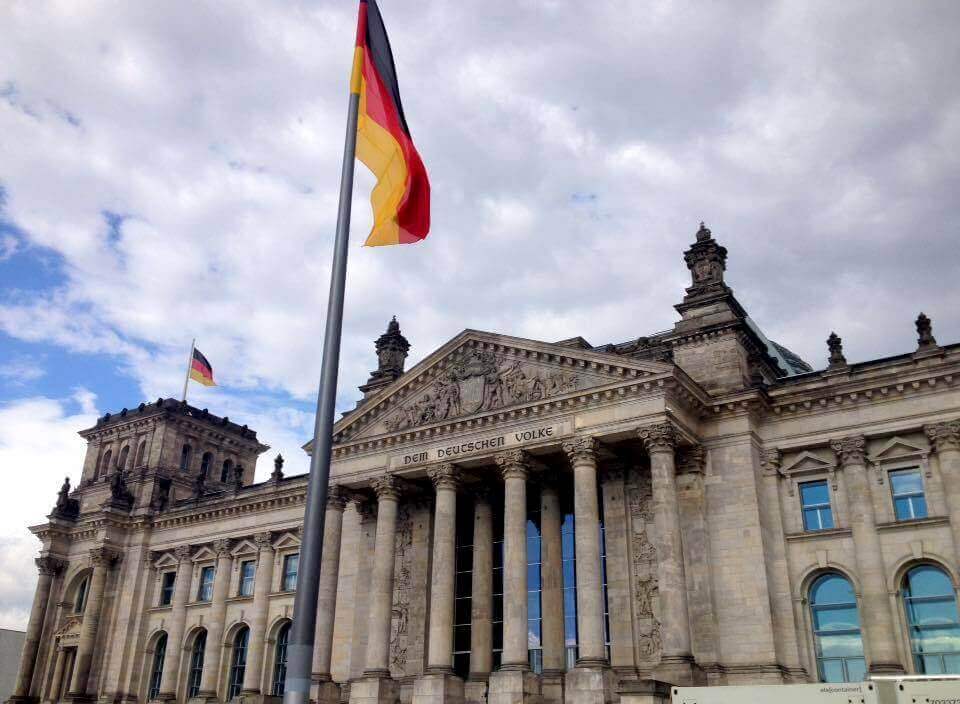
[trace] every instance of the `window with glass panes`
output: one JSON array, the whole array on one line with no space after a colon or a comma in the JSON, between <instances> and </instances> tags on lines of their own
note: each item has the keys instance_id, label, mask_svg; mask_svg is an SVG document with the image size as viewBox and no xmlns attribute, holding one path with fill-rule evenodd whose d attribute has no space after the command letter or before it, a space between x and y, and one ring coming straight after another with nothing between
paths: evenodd
<instances>
[{"instance_id":1,"label":"window with glass panes","mask_svg":"<svg viewBox=\"0 0 960 704\"><path fill-rule=\"evenodd\" d=\"M247 649L249 641L249 629L244 625L237 633L234 639L229 679L228 697L232 698L236 697L241 693L245 674L246 664Z\"/></svg>"},{"instance_id":2,"label":"window with glass panes","mask_svg":"<svg viewBox=\"0 0 960 704\"><path fill-rule=\"evenodd\" d=\"M492 665L494 670L499 668L502 661L503 639L503 593L504 589L503 534L504 522L502 496L493 505L492 534L492 545L493 549L492 558L492 617L491 621L492 629Z\"/></svg>"},{"instance_id":3,"label":"window with glass panes","mask_svg":"<svg viewBox=\"0 0 960 704\"><path fill-rule=\"evenodd\" d=\"M161 633L156 642L154 649L154 655L151 670L150 684L148 692L148 699L152 700L156 699L159 695L163 672L163 667L167 642L167 633Z\"/></svg>"},{"instance_id":4,"label":"window with glass panes","mask_svg":"<svg viewBox=\"0 0 960 704\"><path fill-rule=\"evenodd\" d=\"M161 585L159 605L164 606L171 605L173 596L176 574L174 571L169 571L162 574L161 579Z\"/></svg>"},{"instance_id":5,"label":"window with glass panes","mask_svg":"<svg viewBox=\"0 0 960 704\"><path fill-rule=\"evenodd\" d=\"M474 518L472 502L458 499L457 514L455 568L455 595L453 637L453 666L455 674L465 679L469 676L470 664L472 609L473 528Z\"/></svg>"},{"instance_id":6,"label":"window with glass panes","mask_svg":"<svg viewBox=\"0 0 960 704\"><path fill-rule=\"evenodd\" d=\"M199 582L197 600L203 602L209 602L212 598L215 570L214 566L204 566L201 571Z\"/></svg>"},{"instance_id":7,"label":"window with glass panes","mask_svg":"<svg viewBox=\"0 0 960 704\"><path fill-rule=\"evenodd\" d=\"M606 553L606 534L604 521L601 519L600 524L600 556L602 580L602 595L604 616L603 623L603 635L605 647L605 654L609 662L611 653L609 614L609 608L607 594L607 576ZM600 497L600 507L601 517L603 509L601 492Z\"/></svg>"},{"instance_id":8,"label":"window with glass panes","mask_svg":"<svg viewBox=\"0 0 960 704\"><path fill-rule=\"evenodd\" d=\"M207 636L207 632L204 630L196 636L191 653L190 667L188 677L188 697L193 698L199 695L201 683Z\"/></svg>"},{"instance_id":9,"label":"window with glass panes","mask_svg":"<svg viewBox=\"0 0 960 704\"><path fill-rule=\"evenodd\" d=\"M960 619L954 587L948 575L941 569L932 565L921 565L910 570L905 577L902 594L909 628L910 643L916 671L922 674L960 674Z\"/></svg>"},{"instance_id":10,"label":"window with glass panes","mask_svg":"<svg viewBox=\"0 0 960 704\"><path fill-rule=\"evenodd\" d=\"M822 682L833 683L862 681L866 672L858 609L854 592L849 580L837 573L830 573L820 577L812 584L809 592L815 651L819 677Z\"/></svg>"},{"instance_id":11,"label":"window with glass panes","mask_svg":"<svg viewBox=\"0 0 960 704\"><path fill-rule=\"evenodd\" d=\"M299 553L285 555L283 562L283 568L281 589L284 591L292 591L296 589L298 572L299 557Z\"/></svg>"},{"instance_id":12,"label":"window with glass panes","mask_svg":"<svg viewBox=\"0 0 960 704\"><path fill-rule=\"evenodd\" d=\"M566 666L568 670L574 668L578 656L577 643L576 587L575 546L574 519L572 506L568 500L564 509L561 527L561 543L563 590L564 630Z\"/></svg>"},{"instance_id":13,"label":"window with glass panes","mask_svg":"<svg viewBox=\"0 0 960 704\"><path fill-rule=\"evenodd\" d=\"M896 519L903 520L922 518L927 517L927 511L922 478L918 468L890 471L890 486L893 497Z\"/></svg>"},{"instance_id":14,"label":"window with glass panes","mask_svg":"<svg viewBox=\"0 0 960 704\"><path fill-rule=\"evenodd\" d=\"M800 483L799 488L803 514L804 529L808 531L824 530L834 527L830 502L828 485L826 480L815 481Z\"/></svg>"},{"instance_id":15,"label":"window with glass panes","mask_svg":"<svg viewBox=\"0 0 960 704\"><path fill-rule=\"evenodd\" d=\"M253 596L256 565L255 561L249 560L241 562L238 592L239 596Z\"/></svg>"},{"instance_id":16,"label":"window with glass panes","mask_svg":"<svg viewBox=\"0 0 960 704\"><path fill-rule=\"evenodd\" d=\"M291 623L289 622L281 627L276 640L272 690L274 696L284 696L285 683L287 668L287 652Z\"/></svg>"},{"instance_id":17,"label":"window with glass panes","mask_svg":"<svg viewBox=\"0 0 960 704\"><path fill-rule=\"evenodd\" d=\"M85 577L80 583L77 590L77 596L75 600L74 609L74 613L82 614L85 608L87 592L89 583L89 577Z\"/></svg>"},{"instance_id":18,"label":"window with glass panes","mask_svg":"<svg viewBox=\"0 0 960 704\"><path fill-rule=\"evenodd\" d=\"M528 659L532 671L539 674L543 669L542 644L542 623L541 600L542 589L541 570L541 501L539 489L528 484L527 491L527 511L526 534L527 569Z\"/></svg>"}]
</instances>

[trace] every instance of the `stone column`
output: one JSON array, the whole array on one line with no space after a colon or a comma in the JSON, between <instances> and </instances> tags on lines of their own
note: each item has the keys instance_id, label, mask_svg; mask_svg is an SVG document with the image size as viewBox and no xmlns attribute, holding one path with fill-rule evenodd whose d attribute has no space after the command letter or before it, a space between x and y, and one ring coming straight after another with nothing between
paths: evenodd
<instances>
[{"instance_id":1,"label":"stone column","mask_svg":"<svg viewBox=\"0 0 960 704\"><path fill-rule=\"evenodd\" d=\"M231 542L227 540L219 540L213 543L213 549L217 556L215 578L210 611L210 617L207 623L207 637L201 679L199 696L212 703L217 701L217 690L223 646L223 634L226 617L226 602L228 595L232 569L232 556L230 552Z\"/></svg>"},{"instance_id":2,"label":"stone column","mask_svg":"<svg viewBox=\"0 0 960 704\"><path fill-rule=\"evenodd\" d=\"M561 531L562 516L558 488L555 480L544 480L541 486L541 588L543 671L544 677L561 675L565 669L565 642L563 596L562 552Z\"/></svg>"},{"instance_id":3,"label":"stone column","mask_svg":"<svg viewBox=\"0 0 960 704\"><path fill-rule=\"evenodd\" d=\"M692 684L692 662L688 607L681 541L681 529L676 484L675 451L677 442L673 426L668 422L641 428L638 433L650 458L654 521L656 532L653 542L656 549L661 623L661 663L657 670L657 678L675 684Z\"/></svg>"},{"instance_id":4,"label":"stone column","mask_svg":"<svg viewBox=\"0 0 960 704\"><path fill-rule=\"evenodd\" d=\"M389 661L390 634L392 617L395 548L399 497L399 482L393 475L387 474L371 482L377 498L377 524L368 600L369 604L368 637L363 678L350 684L350 704L394 704L399 695L398 683L390 678Z\"/></svg>"},{"instance_id":5,"label":"stone column","mask_svg":"<svg viewBox=\"0 0 960 704\"><path fill-rule=\"evenodd\" d=\"M117 554L105 547L90 550L90 557L93 567L76 653L73 674L68 693L69 698L82 700L92 698L87 691L93 652L96 646L99 624L107 574L112 565L118 558Z\"/></svg>"},{"instance_id":6,"label":"stone column","mask_svg":"<svg viewBox=\"0 0 960 704\"><path fill-rule=\"evenodd\" d=\"M272 588L274 561L274 549L272 543L272 535L268 532L255 534L254 539L258 547L258 557L254 585L254 596L250 621L250 633L242 692L245 696L260 694L262 679L265 637L269 606L269 595Z\"/></svg>"},{"instance_id":7,"label":"stone column","mask_svg":"<svg viewBox=\"0 0 960 704\"><path fill-rule=\"evenodd\" d=\"M862 590L860 614L864 633L868 670L872 674L901 674L905 671L899 660L889 597L886 586L880 539L876 529L873 506L865 460L866 439L862 436L852 436L832 441L831 445L842 468L849 499L850 524L855 550L855 557Z\"/></svg>"},{"instance_id":8,"label":"stone column","mask_svg":"<svg viewBox=\"0 0 960 704\"><path fill-rule=\"evenodd\" d=\"M926 426L925 430L933 448L938 455L939 469L947 504L955 547L955 554L960 562L960 419Z\"/></svg>"},{"instance_id":9,"label":"stone column","mask_svg":"<svg viewBox=\"0 0 960 704\"><path fill-rule=\"evenodd\" d=\"M321 571L319 579L314 657L312 667L312 680L319 685L314 701L334 704L339 701L339 687L332 681L331 672L337 593L339 573L343 517L347 499L343 490L335 485L328 488L324 529L324 538Z\"/></svg>"},{"instance_id":10,"label":"stone column","mask_svg":"<svg viewBox=\"0 0 960 704\"><path fill-rule=\"evenodd\" d=\"M36 559L39 576L23 645L14 691L9 702L23 702L31 700L30 692L52 585L54 578L65 566L61 560L46 556Z\"/></svg>"},{"instance_id":11,"label":"stone column","mask_svg":"<svg viewBox=\"0 0 960 704\"><path fill-rule=\"evenodd\" d=\"M607 609L612 618L608 618L610 649L610 664L621 678L636 677L637 667L634 637L634 595L631 587L632 563L628 540L629 523L625 487L625 478L629 468L619 462L606 460L602 474L601 487L605 544L605 560Z\"/></svg>"},{"instance_id":12,"label":"stone column","mask_svg":"<svg viewBox=\"0 0 960 704\"><path fill-rule=\"evenodd\" d=\"M490 676L488 701L492 704L521 704L531 699L539 701L541 694L540 678L530 671L528 651L527 557L526 542L527 500L526 484L528 471L527 457L523 451L514 450L499 454L495 458L504 480L503 607L503 650L500 670Z\"/></svg>"},{"instance_id":13,"label":"stone column","mask_svg":"<svg viewBox=\"0 0 960 704\"><path fill-rule=\"evenodd\" d=\"M493 545L492 530L493 520L489 489L483 488L474 491L473 570L472 574L470 679L474 681L486 681L492 669L492 624L493 602L492 591Z\"/></svg>"},{"instance_id":14,"label":"stone column","mask_svg":"<svg viewBox=\"0 0 960 704\"><path fill-rule=\"evenodd\" d=\"M462 680L454 675L452 665L455 582L454 566L456 562L456 509L459 480L457 467L449 462L429 467L427 472L435 488L432 563L429 615L429 631L426 672L414 682L413 704L452 704L464 701L464 685Z\"/></svg>"},{"instance_id":15,"label":"stone column","mask_svg":"<svg viewBox=\"0 0 960 704\"><path fill-rule=\"evenodd\" d=\"M175 549L178 565L173 596L168 637L164 660L160 690L158 700L171 700L176 699L177 684L183 647L183 637L186 621L186 608L189 601L193 570L193 563L191 559L192 549L191 545L182 545Z\"/></svg>"},{"instance_id":16,"label":"stone column","mask_svg":"<svg viewBox=\"0 0 960 704\"><path fill-rule=\"evenodd\" d=\"M54 644L54 657L55 657L53 674L48 695L45 701L56 703L60 700L64 672L65 652L60 646L59 641Z\"/></svg>"}]
</instances>

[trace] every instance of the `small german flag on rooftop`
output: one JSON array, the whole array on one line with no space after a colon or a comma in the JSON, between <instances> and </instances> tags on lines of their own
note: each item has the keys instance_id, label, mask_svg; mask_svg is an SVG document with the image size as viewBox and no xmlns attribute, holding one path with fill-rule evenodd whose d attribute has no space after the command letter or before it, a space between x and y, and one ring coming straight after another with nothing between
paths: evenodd
<instances>
[{"instance_id":1,"label":"small german flag on rooftop","mask_svg":"<svg viewBox=\"0 0 960 704\"><path fill-rule=\"evenodd\" d=\"M426 171L412 140L402 107L393 56L385 28L375 0L360 0L358 28L350 92L360 95L357 136L357 156L378 178L371 195L374 219L373 228L365 243L367 247L419 242L428 235L430 224L430 187Z\"/></svg>"},{"instance_id":2,"label":"small german flag on rooftop","mask_svg":"<svg viewBox=\"0 0 960 704\"><path fill-rule=\"evenodd\" d=\"M199 350L193 349L189 378L205 386L215 386L213 375L212 367L206 358Z\"/></svg>"}]
</instances>

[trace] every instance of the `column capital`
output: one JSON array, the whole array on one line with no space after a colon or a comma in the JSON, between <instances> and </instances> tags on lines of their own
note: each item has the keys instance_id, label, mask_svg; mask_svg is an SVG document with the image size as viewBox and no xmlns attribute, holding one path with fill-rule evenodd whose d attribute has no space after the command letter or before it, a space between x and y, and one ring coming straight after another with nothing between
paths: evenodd
<instances>
[{"instance_id":1,"label":"column capital","mask_svg":"<svg viewBox=\"0 0 960 704\"><path fill-rule=\"evenodd\" d=\"M103 567L109 568L120 559L120 555L113 549L101 546L101 547L90 549L89 553L91 562L94 567L104 566Z\"/></svg>"},{"instance_id":2,"label":"column capital","mask_svg":"<svg viewBox=\"0 0 960 704\"><path fill-rule=\"evenodd\" d=\"M527 459L527 454L521 450L510 450L499 454L495 455L494 459L498 466L504 480L511 478L515 478L526 479L528 474L529 466Z\"/></svg>"},{"instance_id":3,"label":"column capital","mask_svg":"<svg viewBox=\"0 0 960 704\"><path fill-rule=\"evenodd\" d=\"M760 456L762 469L766 475L775 475L779 474L782 462L782 451L778 448L768 448L761 451Z\"/></svg>"},{"instance_id":4,"label":"column capital","mask_svg":"<svg viewBox=\"0 0 960 704\"><path fill-rule=\"evenodd\" d=\"M956 450L960 449L960 420L949 421L936 423L924 426L925 433L930 441L932 448L937 452L945 450Z\"/></svg>"},{"instance_id":5,"label":"column capital","mask_svg":"<svg viewBox=\"0 0 960 704\"><path fill-rule=\"evenodd\" d=\"M429 466L426 471L434 486L437 491L441 489L451 489L455 491L459 488L461 481L460 473L458 467L452 463L443 463Z\"/></svg>"},{"instance_id":6,"label":"column capital","mask_svg":"<svg viewBox=\"0 0 960 704\"><path fill-rule=\"evenodd\" d=\"M272 534L269 532L262 532L254 534L254 542L260 551L263 551L267 549L272 549Z\"/></svg>"},{"instance_id":7,"label":"column capital","mask_svg":"<svg viewBox=\"0 0 960 704\"><path fill-rule=\"evenodd\" d=\"M35 559L35 563L38 569L40 575L52 576L57 574L63 570L66 566L66 563L62 560L48 556L43 556Z\"/></svg>"},{"instance_id":8,"label":"column capital","mask_svg":"<svg viewBox=\"0 0 960 704\"><path fill-rule=\"evenodd\" d=\"M371 486L376 495L378 501L385 500L398 500L400 495L399 481L395 475L389 473L371 480Z\"/></svg>"},{"instance_id":9,"label":"column capital","mask_svg":"<svg viewBox=\"0 0 960 704\"><path fill-rule=\"evenodd\" d=\"M678 460L677 471L680 474L703 474L705 470L706 458L706 452L702 446L698 444L683 449Z\"/></svg>"},{"instance_id":10,"label":"column capital","mask_svg":"<svg viewBox=\"0 0 960 704\"><path fill-rule=\"evenodd\" d=\"M865 465L866 443L866 438L860 434L839 439L831 440L830 445L837 457L841 466L845 467L849 465Z\"/></svg>"},{"instance_id":11,"label":"column capital","mask_svg":"<svg viewBox=\"0 0 960 704\"><path fill-rule=\"evenodd\" d=\"M637 432L643 444L645 449L648 453L659 452L673 452L677 445L677 439L675 430L673 424L669 422L664 422L639 428Z\"/></svg>"},{"instance_id":12,"label":"column capital","mask_svg":"<svg viewBox=\"0 0 960 704\"><path fill-rule=\"evenodd\" d=\"M585 436L566 441L562 444L562 448L572 464L588 462L596 463L596 457L599 444L595 437Z\"/></svg>"},{"instance_id":13,"label":"column capital","mask_svg":"<svg viewBox=\"0 0 960 704\"><path fill-rule=\"evenodd\" d=\"M333 484L328 487L326 502L326 508L330 510L336 510L341 512L345 509L348 498L346 493L342 486L337 484Z\"/></svg>"},{"instance_id":14,"label":"column capital","mask_svg":"<svg viewBox=\"0 0 960 704\"><path fill-rule=\"evenodd\" d=\"M178 562L188 562L192 554L192 545L180 545L175 548L173 552Z\"/></svg>"},{"instance_id":15,"label":"column capital","mask_svg":"<svg viewBox=\"0 0 960 704\"><path fill-rule=\"evenodd\" d=\"M212 549L218 558L229 554L229 551L232 545L232 541L228 539L221 539L213 542L212 545Z\"/></svg>"}]
</instances>

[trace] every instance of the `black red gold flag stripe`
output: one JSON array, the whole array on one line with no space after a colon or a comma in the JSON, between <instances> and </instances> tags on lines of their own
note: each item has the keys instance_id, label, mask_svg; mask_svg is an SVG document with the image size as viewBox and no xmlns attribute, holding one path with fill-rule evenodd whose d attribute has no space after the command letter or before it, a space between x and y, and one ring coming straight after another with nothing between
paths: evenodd
<instances>
[{"instance_id":1,"label":"black red gold flag stripe","mask_svg":"<svg viewBox=\"0 0 960 704\"><path fill-rule=\"evenodd\" d=\"M360 95L357 134L357 157L376 175L377 183L371 194L374 222L372 230L365 243L368 247L418 242L428 235L430 224L430 185L426 171L412 139L402 106L392 52L387 34L375 0L361 0L351 87L351 92Z\"/></svg>"},{"instance_id":2,"label":"black red gold flag stripe","mask_svg":"<svg viewBox=\"0 0 960 704\"><path fill-rule=\"evenodd\" d=\"M212 367L206 357L198 350L194 348L192 356L189 378L205 386L215 386Z\"/></svg>"}]
</instances>

